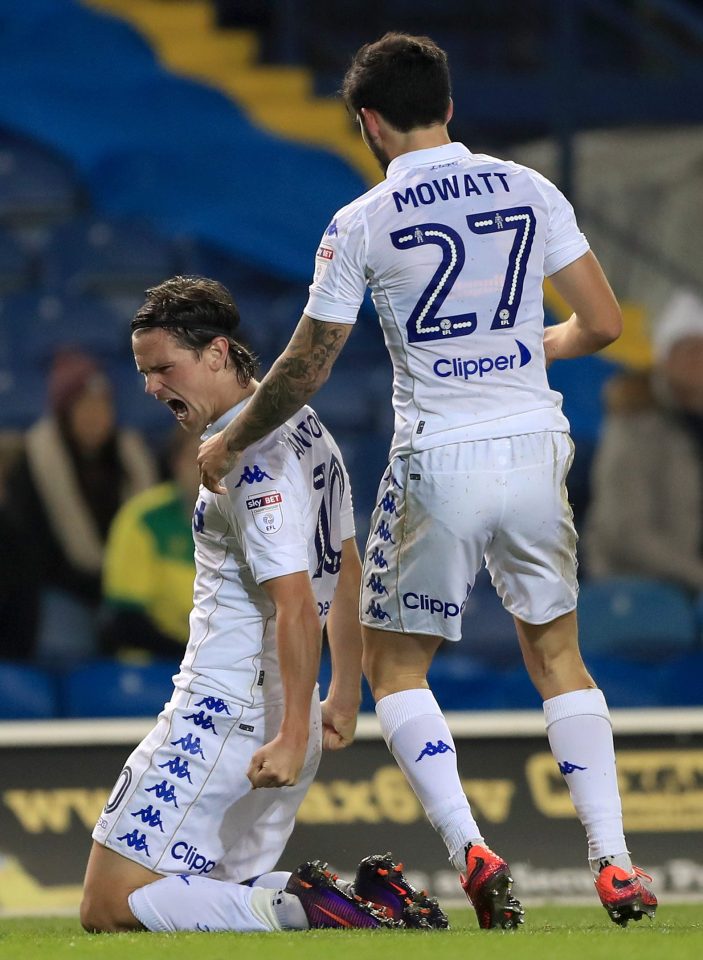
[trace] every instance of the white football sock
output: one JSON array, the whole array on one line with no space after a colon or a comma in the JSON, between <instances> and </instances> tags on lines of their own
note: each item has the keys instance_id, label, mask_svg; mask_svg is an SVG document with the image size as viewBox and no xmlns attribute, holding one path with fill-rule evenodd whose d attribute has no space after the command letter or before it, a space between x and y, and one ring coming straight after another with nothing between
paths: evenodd
<instances>
[{"instance_id":1,"label":"white football sock","mask_svg":"<svg viewBox=\"0 0 703 960\"><path fill-rule=\"evenodd\" d=\"M138 921L151 932L196 931L219 931L262 932L285 929L307 929L309 925L299 898L284 891L250 887L199 876L179 875L166 877L136 890L128 898L130 909Z\"/></svg>"},{"instance_id":2,"label":"white football sock","mask_svg":"<svg viewBox=\"0 0 703 960\"><path fill-rule=\"evenodd\" d=\"M275 871L262 874L245 884L253 888L280 889L284 890L292 874L287 871Z\"/></svg>"},{"instance_id":3,"label":"white football sock","mask_svg":"<svg viewBox=\"0 0 703 960\"><path fill-rule=\"evenodd\" d=\"M466 868L465 846L471 842L483 842L478 826L474 820L458 774L455 745L444 717L430 689L419 688L402 691L386 696L377 702L376 711L385 741L422 805L430 822L446 844L450 859L457 870L464 872Z\"/></svg>"},{"instance_id":4,"label":"white football sock","mask_svg":"<svg viewBox=\"0 0 703 960\"><path fill-rule=\"evenodd\" d=\"M627 856L627 848L623 830L621 802L618 787L611 722L605 698L599 689L584 689L571 692L546 700L543 705L548 737L552 753L565 779L577 814L587 833L589 861L596 862L603 857L621 859L623 855Z\"/></svg>"}]
</instances>

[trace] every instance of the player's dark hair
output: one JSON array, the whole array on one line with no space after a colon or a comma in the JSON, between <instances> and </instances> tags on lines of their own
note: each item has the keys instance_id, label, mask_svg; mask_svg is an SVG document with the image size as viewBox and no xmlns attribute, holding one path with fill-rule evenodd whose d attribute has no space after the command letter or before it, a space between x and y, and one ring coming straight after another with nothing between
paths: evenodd
<instances>
[{"instance_id":1,"label":"player's dark hair","mask_svg":"<svg viewBox=\"0 0 703 960\"><path fill-rule=\"evenodd\" d=\"M240 322L239 311L228 289L217 281L200 277L175 276L145 291L146 301L131 320L131 331L159 328L166 329L178 344L195 352L200 357L204 348L217 336L225 336L229 343L228 359L233 363L239 384L245 387L256 374L257 362L253 354L234 337Z\"/></svg>"},{"instance_id":2,"label":"player's dark hair","mask_svg":"<svg viewBox=\"0 0 703 960\"><path fill-rule=\"evenodd\" d=\"M407 132L413 128L445 123L450 102L451 88L447 54L429 38L390 31L377 41L362 46L355 55L344 79L341 92L348 109L356 115L364 107L376 110L398 131Z\"/></svg>"}]
</instances>

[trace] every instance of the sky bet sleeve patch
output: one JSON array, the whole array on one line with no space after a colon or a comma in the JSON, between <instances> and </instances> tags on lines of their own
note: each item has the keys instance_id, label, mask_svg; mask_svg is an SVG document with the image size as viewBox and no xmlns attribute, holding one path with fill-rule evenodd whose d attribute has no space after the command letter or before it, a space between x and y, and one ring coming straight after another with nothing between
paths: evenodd
<instances>
[{"instance_id":1,"label":"sky bet sleeve patch","mask_svg":"<svg viewBox=\"0 0 703 960\"><path fill-rule=\"evenodd\" d=\"M277 490L265 493L247 497L246 506L251 513L254 521L259 530L268 535L276 533L283 526L283 515L281 507L283 500L282 496Z\"/></svg>"}]
</instances>

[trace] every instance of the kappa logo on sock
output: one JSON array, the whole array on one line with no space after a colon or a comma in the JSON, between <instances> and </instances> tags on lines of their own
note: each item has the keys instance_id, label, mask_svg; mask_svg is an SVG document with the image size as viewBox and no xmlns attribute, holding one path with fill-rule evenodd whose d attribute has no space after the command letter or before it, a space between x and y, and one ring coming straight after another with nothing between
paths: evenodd
<instances>
[{"instance_id":1,"label":"kappa logo on sock","mask_svg":"<svg viewBox=\"0 0 703 960\"><path fill-rule=\"evenodd\" d=\"M589 768L581 766L575 764L568 761L564 761L562 762L558 762L558 766L561 773L565 776L570 774L576 771L584 771Z\"/></svg>"},{"instance_id":2,"label":"kappa logo on sock","mask_svg":"<svg viewBox=\"0 0 703 960\"><path fill-rule=\"evenodd\" d=\"M431 757L449 752L455 753L456 752L439 738L436 745L429 741L426 742L425 746L418 757L415 762L419 762L423 757L427 756Z\"/></svg>"}]
</instances>

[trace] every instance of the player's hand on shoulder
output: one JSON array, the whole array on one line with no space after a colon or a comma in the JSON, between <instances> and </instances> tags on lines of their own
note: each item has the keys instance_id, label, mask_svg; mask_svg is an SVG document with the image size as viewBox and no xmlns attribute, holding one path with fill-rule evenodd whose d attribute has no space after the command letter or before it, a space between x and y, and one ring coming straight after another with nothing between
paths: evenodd
<instances>
[{"instance_id":1,"label":"player's hand on shoulder","mask_svg":"<svg viewBox=\"0 0 703 960\"><path fill-rule=\"evenodd\" d=\"M251 760L247 774L253 788L291 786L297 783L304 764L307 751L307 741L293 741L285 739L281 734L255 752Z\"/></svg>"},{"instance_id":2,"label":"player's hand on shoulder","mask_svg":"<svg viewBox=\"0 0 703 960\"><path fill-rule=\"evenodd\" d=\"M323 750L338 750L350 745L353 741L356 728L358 709L341 708L328 698L321 703L323 730L322 738Z\"/></svg>"},{"instance_id":3,"label":"player's hand on shoulder","mask_svg":"<svg viewBox=\"0 0 703 960\"><path fill-rule=\"evenodd\" d=\"M200 474L201 483L210 491L217 494L224 494L228 491L221 480L234 468L240 454L229 450L223 430L203 442L200 447L197 458Z\"/></svg>"}]
</instances>

